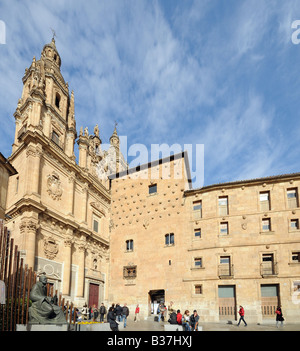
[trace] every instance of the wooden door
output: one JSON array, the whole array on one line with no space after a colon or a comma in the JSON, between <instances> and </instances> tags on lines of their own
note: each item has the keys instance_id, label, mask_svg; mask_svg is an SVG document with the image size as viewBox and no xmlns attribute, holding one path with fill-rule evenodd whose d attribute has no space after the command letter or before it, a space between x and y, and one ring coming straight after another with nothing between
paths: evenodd
<instances>
[{"instance_id":1,"label":"wooden door","mask_svg":"<svg viewBox=\"0 0 300 351\"><path fill-rule=\"evenodd\" d=\"M235 286L231 285L223 285L225 286L220 286L218 287L219 315L219 319L222 320L236 320L236 303L235 290Z\"/></svg>"},{"instance_id":2,"label":"wooden door","mask_svg":"<svg viewBox=\"0 0 300 351\"><path fill-rule=\"evenodd\" d=\"M262 314L263 318L275 318L275 312L277 307L280 303L279 294L279 286L276 284L272 285L261 285L261 302Z\"/></svg>"},{"instance_id":3,"label":"wooden door","mask_svg":"<svg viewBox=\"0 0 300 351\"><path fill-rule=\"evenodd\" d=\"M95 304L98 309L99 293L99 285L90 283L89 286L89 306L94 306Z\"/></svg>"}]
</instances>

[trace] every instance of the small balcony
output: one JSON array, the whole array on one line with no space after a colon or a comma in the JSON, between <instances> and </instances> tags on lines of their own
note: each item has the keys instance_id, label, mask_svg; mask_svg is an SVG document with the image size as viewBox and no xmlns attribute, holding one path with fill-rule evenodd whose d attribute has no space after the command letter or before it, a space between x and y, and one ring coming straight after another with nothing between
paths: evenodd
<instances>
[{"instance_id":1,"label":"small balcony","mask_svg":"<svg viewBox=\"0 0 300 351\"><path fill-rule=\"evenodd\" d=\"M260 272L261 276L265 278L266 277L272 277L278 275L278 267L277 262L262 262L260 266Z\"/></svg>"},{"instance_id":2,"label":"small balcony","mask_svg":"<svg viewBox=\"0 0 300 351\"><path fill-rule=\"evenodd\" d=\"M232 279L234 276L234 265L232 264L222 264L218 265L218 275L220 279Z\"/></svg>"}]
</instances>

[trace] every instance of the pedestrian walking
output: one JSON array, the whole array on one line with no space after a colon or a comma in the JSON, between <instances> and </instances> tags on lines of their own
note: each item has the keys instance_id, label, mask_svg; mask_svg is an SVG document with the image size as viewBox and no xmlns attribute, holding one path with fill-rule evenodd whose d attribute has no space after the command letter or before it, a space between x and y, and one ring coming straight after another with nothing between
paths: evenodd
<instances>
[{"instance_id":1,"label":"pedestrian walking","mask_svg":"<svg viewBox=\"0 0 300 351\"><path fill-rule=\"evenodd\" d=\"M129 308L128 308L126 303L125 303L122 309L122 318L124 322L124 328L126 328L127 318L129 315Z\"/></svg>"},{"instance_id":2,"label":"pedestrian walking","mask_svg":"<svg viewBox=\"0 0 300 351\"><path fill-rule=\"evenodd\" d=\"M276 326L278 329L278 323L281 322L281 326L283 326L283 322L284 320L282 310L280 306L277 306L277 308L275 312L276 314Z\"/></svg>"},{"instance_id":3,"label":"pedestrian walking","mask_svg":"<svg viewBox=\"0 0 300 351\"><path fill-rule=\"evenodd\" d=\"M244 318L245 313L244 309L240 304L239 308L240 306L239 312L240 318L238 323L237 326L239 326L241 321L243 321L245 325L246 328L247 324Z\"/></svg>"},{"instance_id":4,"label":"pedestrian walking","mask_svg":"<svg viewBox=\"0 0 300 351\"><path fill-rule=\"evenodd\" d=\"M135 311L135 315L134 322L140 321L139 320L139 315L140 311L139 304L137 304Z\"/></svg>"},{"instance_id":5,"label":"pedestrian walking","mask_svg":"<svg viewBox=\"0 0 300 351\"><path fill-rule=\"evenodd\" d=\"M100 311L99 309L100 315L100 322L104 322L104 317L107 313L106 309L103 302L102 304L101 302Z\"/></svg>"},{"instance_id":6,"label":"pedestrian walking","mask_svg":"<svg viewBox=\"0 0 300 351\"><path fill-rule=\"evenodd\" d=\"M118 323L119 322L123 321L122 320L122 308L118 302L116 305L115 311Z\"/></svg>"}]
</instances>

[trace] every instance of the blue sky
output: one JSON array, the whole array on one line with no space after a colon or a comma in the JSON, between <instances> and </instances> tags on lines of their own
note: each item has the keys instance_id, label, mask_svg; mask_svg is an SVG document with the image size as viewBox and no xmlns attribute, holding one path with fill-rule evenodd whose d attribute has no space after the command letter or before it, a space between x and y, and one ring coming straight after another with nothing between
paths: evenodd
<instances>
[{"instance_id":1,"label":"blue sky","mask_svg":"<svg viewBox=\"0 0 300 351\"><path fill-rule=\"evenodd\" d=\"M22 78L26 67L30 66L33 56L39 57L44 44L50 42L52 34L50 28L55 28L57 34L56 45L62 60L62 74L75 94L75 112L77 128L88 126L90 132L98 122L102 141L106 144L114 129L114 121L118 121L118 134L128 138L128 146L138 143L145 144L150 152L151 144L204 144L204 185L216 183L296 172L300 172L300 87L300 44L296 45L291 41L293 21L300 19L300 1L232 0L159 0L155 1L137 0L84 1L72 0L33 1L1 0L0 5L0 20L6 24L6 45L0 45L0 115L1 121L0 150L7 158L10 154L14 136L14 112L22 91Z\"/></svg>"}]
</instances>

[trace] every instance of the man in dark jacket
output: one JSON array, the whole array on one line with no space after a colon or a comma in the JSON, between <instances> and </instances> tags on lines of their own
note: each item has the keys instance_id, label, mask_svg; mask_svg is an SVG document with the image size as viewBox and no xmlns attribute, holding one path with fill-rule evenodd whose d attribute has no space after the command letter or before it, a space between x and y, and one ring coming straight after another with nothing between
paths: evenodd
<instances>
[{"instance_id":1,"label":"man in dark jacket","mask_svg":"<svg viewBox=\"0 0 300 351\"><path fill-rule=\"evenodd\" d=\"M174 312L173 311L170 315L170 317L168 321L170 324L177 324L177 314Z\"/></svg>"},{"instance_id":2,"label":"man in dark jacket","mask_svg":"<svg viewBox=\"0 0 300 351\"><path fill-rule=\"evenodd\" d=\"M107 317L107 320L110 325L111 330L114 331L118 331L118 323L116 322L116 318L115 309L112 307L110 307Z\"/></svg>"},{"instance_id":3,"label":"man in dark jacket","mask_svg":"<svg viewBox=\"0 0 300 351\"><path fill-rule=\"evenodd\" d=\"M122 312L123 310L119 303L115 305L117 306L116 307L115 311L117 319L117 321L120 321L118 322L122 321Z\"/></svg>"},{"instance_id":4,"label":"man in dark jacket","mask_svg":"<svg viewBox=\"0 0 300 351\"><path fill-rule=\"evenodd\" d=\"M127 317L129 316L129 308L128 308L126 303L125 303L122 309L122 318L124 321L124 328L126 328Z\"/></svg>"},{"instance_id":5,"label":"man in dark jacket","mask_svg":"<svg viewBox=\"0 0 300 351\"><path fill-rule=\"evenodd\" d=\"M100 317L100 322L104 322L104 316L107 312L105 307L103 303L101 303L100 310L99 309Z\"/></svg>"}]
</instances>

